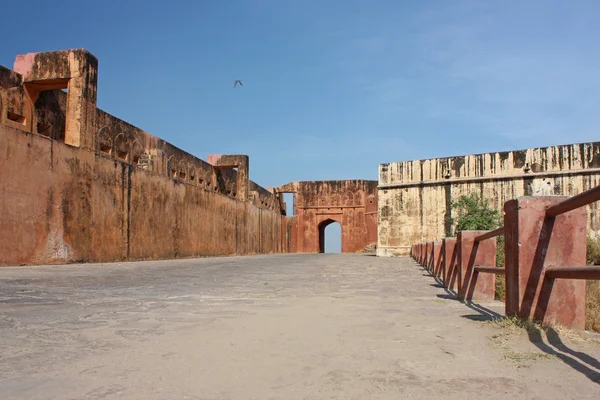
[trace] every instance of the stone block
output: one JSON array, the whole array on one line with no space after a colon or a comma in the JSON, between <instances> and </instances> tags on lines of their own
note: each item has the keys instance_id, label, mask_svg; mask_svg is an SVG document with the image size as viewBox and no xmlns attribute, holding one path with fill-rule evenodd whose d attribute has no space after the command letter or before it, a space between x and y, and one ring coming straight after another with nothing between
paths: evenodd
<instances>
[{"instance_id":1,"label":"stone block","mask_svg":"<svg viewBox=\"0 0 600 400\"><path fill-rule=\"evenodd\" d=\"M504 207L506 282L506 314L548 323L556 323L570 328L581 329L585 328L585 280L556 279L553 283L544 279L544 268L553 266L570 267L584 266L586 262L586 208L582 207L556 217L546 217L546 209L568 198L564 196L546 196L542 197L522 197L507 202Z\"/></svg>"},{"instance_id":2,"label":"stone block","mask_svg":"<svg viewBox=\"0 0 600 400\"><path fill-rule=\"evenodd\" d=\"M462 231L457 234L458 258L458 299L462 301L483 300L493 300L495 289L495 274L487 273L476 273L475 266L479 265L484 266L495 266L496 260L496 237L479 242L474 239L488 231Z\"/></svg>"}]
</instances>

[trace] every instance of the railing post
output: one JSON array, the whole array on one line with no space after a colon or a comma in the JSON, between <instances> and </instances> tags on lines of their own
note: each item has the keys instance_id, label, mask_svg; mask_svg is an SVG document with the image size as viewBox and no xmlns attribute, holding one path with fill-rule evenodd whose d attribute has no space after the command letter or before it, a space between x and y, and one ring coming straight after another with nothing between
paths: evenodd
<instances>
[{"instance_id":1,"label":"railing post","mask_svg":"<svg viewBox=\"0 0 600 400\"><path fill-rule=\"evenodd\" d=\"M493 300L495 291L495 274L479 274L473 269L477 265L495 266L496 260L496 237L478 242L474 239L487 231L462 231L457 234L458 258L458 299L462 301L481 300Z\"/></svg>"},{"instance_id":2,"label":"railing post","mask_svg":"<svg viewBox=\"0 0 600 400\"><path fill-rule=\"evenodd\" d=\"M432 268L432 272L434 276L434 277L439 276L442 264L442 241L438 241L434 242L434 262Z\"/></svg>"},{"instance_id":3,"label":"railing post","mask_svg":"<svg viewBox=\"0 0 600 400\"><path fill-rule=\"evenodd\" d=\"M429 267L432 249L431 248L431 242L426 242L426 248L425 259L424 268L429 271Z\"/></svg>"},{"instance_id":4,"label":"railing post","mask_svg":"<svg viewBox=\"0 0 600 400\"><path fill-rule=\"evenodd\" d=\"M456 279L457 281L456 270L457 257L456 248L456 238L446 238L442 240L444 241L443 250L443 277L444 287L452 289L456 289Z\"/></svg>"},{"instance_id":5,"label":"railing post","mask_svg":"<svg viewBox=\"0 0 600 400\"><path fill-rule=\"evenodd\" d=\"M581 329L585 328L585 281L568 279L544 280L544 268L552 266L572 267L586 265L586 208L582 207L556 217L546 217L546 209L568 198L563 196L549 196L545 197L523 197L506 202L504 206L505 218L506 315L517 316L547 323L556 323L570 328Z\"/></svg>"},{"instance_id":6,"label":"railing post","mask_svg":"<svg viewBox=\"0 0 600 400\"><path fill-rule=\"evenodd\" d=\"M431 273L433 273L433 268L435 261L435 257L434 242L429 242L429 254L428 267L428 271Z\"/></svg>"}]
</instances>

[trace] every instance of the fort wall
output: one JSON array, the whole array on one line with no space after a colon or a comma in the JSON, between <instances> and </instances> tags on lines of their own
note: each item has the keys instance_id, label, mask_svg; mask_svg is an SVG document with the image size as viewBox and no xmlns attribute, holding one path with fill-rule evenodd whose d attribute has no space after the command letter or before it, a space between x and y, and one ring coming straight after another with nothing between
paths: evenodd
<instances>
[{"instance_id":1,"label":"fort wall","mask_svg":"<svg viewBox=\"0 0 600 400\"><path fill-rule=\"evenodd\" d=\"M16 57L15 72L0 66L0 265L108 261L287 252L291 220L283 215L280 196L248 180L248 167L240 179L238 170L210 164L96 107L97 60L84 49L47 53L34 53Z\"/></svg>"},{"instance_id":2,"label":"fort wall","mask_svg":"<svg viewBox=\"0 0 600 400\"><path fill-rule=\"evenodd\" d=\"M384 256L409 254L411 244L437 240L454 235L452 228L453 211L450 204L464 194L475 193L488 200L492 207L501 210L506 201L522 196L557 195L575 195L600 184L600 143L596 142L462 156L389 163L379 165L378 206L379 213L378 228L378 255ZM600 230L600 205L595 203L587 207L589 232L596 233Z\"/></svg>"}]
</instances>

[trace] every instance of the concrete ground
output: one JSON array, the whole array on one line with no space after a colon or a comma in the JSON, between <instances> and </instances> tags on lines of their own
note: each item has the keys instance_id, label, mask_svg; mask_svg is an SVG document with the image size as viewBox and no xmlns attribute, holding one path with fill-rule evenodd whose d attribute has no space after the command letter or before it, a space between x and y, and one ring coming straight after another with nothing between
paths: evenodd
<instances>
[{"instance_id":1,"label":"concrete ground","mask_svg":"<svg viewBox=\"0 0 600 400\"><path fill-rule=\"evenodd\" d=\"M496 312L503 311L500 303L467 306L454 300L408 258L380 258L363 255L278 255L109 264L0 268L0 399L422 399L439 398L484 399L600 399L600 344L568 333L527 334L520 329L485 322Z\"/></svg>"}]
</instances>

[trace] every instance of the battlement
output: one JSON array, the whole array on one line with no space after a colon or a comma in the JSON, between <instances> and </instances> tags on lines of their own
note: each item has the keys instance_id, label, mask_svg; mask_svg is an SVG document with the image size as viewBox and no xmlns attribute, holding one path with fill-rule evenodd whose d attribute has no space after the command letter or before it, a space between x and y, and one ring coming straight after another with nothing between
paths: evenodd
<instances>
[{"instance_id":1,"label":"battlement","mask_svg":"<svg viewBox=\"0 0 600 400\"><path fill-rule=\"evenodd\" d=\"M201 256L287 252L289 239L281 234L289 231L280 196L249 180L249 161L246 155L226 155L212 158L209 163L98 108L97 103L98 60L85 49L18 55L12 70L0 66L0 201L4 211L0 217L0 264L86 262L171 258Z\"/></svg>"},{"instance_id":2,"label":"battlement","mask_svg":"<svg viewBox=\"0 0 600 400\"><path fill-rule=\"evenodd\" d=\"M242 171L222 168L204 161L141 129L97 108L98 59L85 49L75 49L17 55L14 64L14 71L0 66L0 124L11 126L25 132L40 135L67 145L96 153L101 156L132 165L149 172L164 176L239 200L253 202L256 206L280 212L281 208L279 197L257 184L250 181L248 167ZM244 175L237 179L240 172Z\"/></svg>"}]
</instances>

